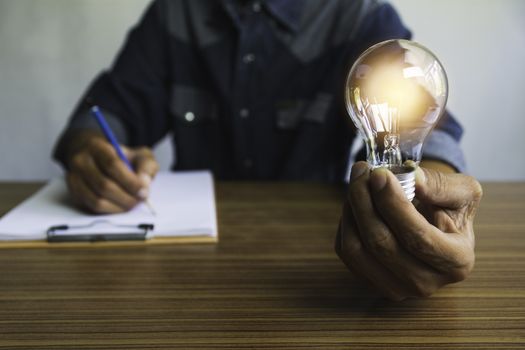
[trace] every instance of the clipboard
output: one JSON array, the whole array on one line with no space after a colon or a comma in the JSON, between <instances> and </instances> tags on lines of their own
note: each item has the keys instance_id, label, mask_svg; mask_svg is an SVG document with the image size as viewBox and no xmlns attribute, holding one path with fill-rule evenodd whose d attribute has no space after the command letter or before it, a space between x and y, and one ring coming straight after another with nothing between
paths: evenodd
<instances>
[{"instance_id":1,"label":"clipboard","mask_svg":"<svg viewBox=\"0 0 525 350\"><path fill-rule=\"evenodd\" d=\"M152 216L150 211L140 204L128 213L108 215L90 215L75 208L70 202L64 179L58 178L51 181L39 191L0 219L0 248L36 248L107 247L191 243L217 243L218 237L213 180L211 173L205 171L195 172L164 172L158 174L150 189L150 198L155 204L157 215Z\"/></svg>"},{"instance_id":2,"label":"clipboard","mask_svg":"<svg viewBox=\"0 0 525 350\"><path fill-rule=\"evenodd\" d=\"M90 242L129 241L145 241L148 235L154 228L154 224L148 223L142 223L135 225L124 225L114 224L109 221L103 220L96 220L92 222L84 225L70 226L72 225L57 225L49 227L46 233L46 239L48 243ZM100 225L108 225L113 228L122 229L122 232L111 232L111 230L106 230Z\"/></svg>"}]
</instances>

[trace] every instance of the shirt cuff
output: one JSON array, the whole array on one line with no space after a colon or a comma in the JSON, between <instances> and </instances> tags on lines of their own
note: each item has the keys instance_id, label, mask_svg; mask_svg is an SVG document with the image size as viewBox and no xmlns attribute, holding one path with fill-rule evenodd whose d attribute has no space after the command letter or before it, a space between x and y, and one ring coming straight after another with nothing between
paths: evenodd
<instances>
[{"instance_id":1,"label":"shirt cuff","mask_svg":"<svg viewBox=\"0 0 525 350\"><path fill-rule=\"evenodd\" d=\"M100 127L95 119L91 114L91 111L87 110L76 115L72 118L67 128L66 133L70 131L82 129L89 129L99 131L101 130ZM111 129L117 140L121 144L127 144L128 140L128 137L126 129L122 121L117 117L106 110L101 109L105 119Z\"/></svg>"},{"instance_id":2,"label":"shirt cuff","mask_svg":"<svg viewBox=\"0 0 525 350\"><path fill-rule=\"evenodd\" d=\"M449 134L440 130L433 130L427 139L423 147L423 159L429 159L442 161L454 167L457 171L462 173L466 171L466 164L464 155L457 141Z\"/></svg>"},{"instance_id":3,"label":"shirt cuff","mask_svg":"<svg viewBox=\"0 0 525 350\"><path fill-rule=\"evenodd\" d=\"M89 110L85 110L74 115L60 137L55 147L53 154L54 158L61 163L65 167L67 167L67 156L72 141L76 136L77 131L86 130L100 131L100 127ZM105 118L108 124L112 130L117 140L121 144L127 144L128 138L127 132L124 123L114 115L105 110L102 110Z\"/></svg>"}]
</instances>

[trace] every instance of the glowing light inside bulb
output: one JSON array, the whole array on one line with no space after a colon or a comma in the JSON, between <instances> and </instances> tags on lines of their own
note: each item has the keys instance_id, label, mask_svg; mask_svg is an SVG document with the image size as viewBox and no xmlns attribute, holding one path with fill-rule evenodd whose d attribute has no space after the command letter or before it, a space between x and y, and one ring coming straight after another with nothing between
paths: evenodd
<instances>
[{"instance_id":1,"label":"glowing light inside bulb","mask_svg":"<svg viewBox=\"0 0 525 350\"><path fill-rule=\"evenodd\" d=\"M371 121L371 125L376 132L385 132L398 133L399 124L401 118L407 122L414 119L419 119L428 112L429 105L425 102L425 98L428 94L413 78L418 76L422 76L423 72L420 67L402 67L398 64L383 64L373 68L368 66L358 68L360 73L360 85L355 87L354 96L359 95L355 100L360 107L359 109L370 117Z\"/></svg>"}]
</instances>

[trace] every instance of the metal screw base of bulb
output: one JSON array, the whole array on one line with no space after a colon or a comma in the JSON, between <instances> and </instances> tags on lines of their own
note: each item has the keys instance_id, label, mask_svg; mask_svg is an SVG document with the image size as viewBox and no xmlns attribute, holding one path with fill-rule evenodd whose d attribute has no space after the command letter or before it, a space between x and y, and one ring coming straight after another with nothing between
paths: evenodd
<instances>
[{"instance_id":1,"label":"metal screw base of bulb","mask_svg":"<svg viewBox=\"0 0 525 350\"><path fill-rule=\"evenodd\" d=\"M389 168L398 180L402 187L408 200L411 201L415 198L415 168L407 166L400 166L398 167L393 167Z\"/></svg>"}]
</instances>

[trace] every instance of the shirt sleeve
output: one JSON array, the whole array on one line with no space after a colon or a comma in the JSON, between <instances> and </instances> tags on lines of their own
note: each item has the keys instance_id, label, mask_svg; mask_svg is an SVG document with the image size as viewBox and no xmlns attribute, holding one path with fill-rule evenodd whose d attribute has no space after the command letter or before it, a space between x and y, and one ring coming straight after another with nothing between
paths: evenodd
<instances>
[{"instance_id":1,"label":"shirt sleeve","mask_svg":"<svg viewBox=\"0 0 525 350\"><path fill-rule=\"evenodd\" d=\"M98 105L103 111L119 142L132 146L143 145L152 146L161 139L169 130L167 114L167 99L168 89L166 76L167 70L167 53L166 42L167 32L163 23L161 3L156 1L149 6L140 22L129 33L126 40L111 69L100 74L94 81L78 104L69 121L55 148L54 158L63 162L64 150L68 140L74 132L80 129L91 129L98 130L98 126L94 121L89 112L89 108L94 105Z\"/></svg>"},{"instance_id":2,"label":"shirt sleeve","mask_svg":"<svg viewBox=\"0 0 525 350\"><path fill-rule=\"evenodd\" d=\"M385 3L375 2L375 6L371 6L370 10L364 19L354 42L357 56L371 46L382 41L392 39L405 39L410 40L412 36L410 30L405 27L395 9L389 4ZM423 147L423 159L429 159L442 161L454 167L458 171L463 173L466 169L466 165L463 153L459 145L463 132L462 127L451 114L446 111L434 129L429 135ZM366 160L366 151L363 147L356 155L356 160Z\"/></svg>"},{"instance_id":3,"label":"shirt sleeve","mask_svg":"<svg viewBox=\"0 0 525 350\"><path fill-rule=\"evenodd\" d=\"M446 111L443 115L433 131L428 136L423 146L423 159L438 160L446 163L453 167L459 172L466 172L467 169L464 154L459 144L463 133L463 130L460 124Z\"/></svg>"}]
</instances>

